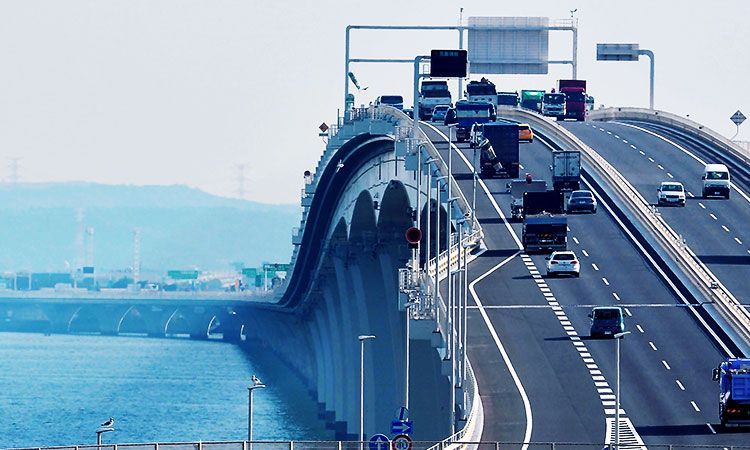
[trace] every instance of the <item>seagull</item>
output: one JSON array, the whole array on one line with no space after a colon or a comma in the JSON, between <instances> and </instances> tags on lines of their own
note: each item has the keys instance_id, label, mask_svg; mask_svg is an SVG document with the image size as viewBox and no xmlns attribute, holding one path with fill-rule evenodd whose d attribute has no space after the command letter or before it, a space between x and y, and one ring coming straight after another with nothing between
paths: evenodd
<instances>
[{"instance_id":1,"label":"seagull","mask_svg":"<svg viewBox=\"0 0 750 450\"><path fill-rule=\"evenodd\" d=\"M111 427L114 425L115 421L111 416L108 420L100 425L102 427Z\"/></svg>"}]
</instances>

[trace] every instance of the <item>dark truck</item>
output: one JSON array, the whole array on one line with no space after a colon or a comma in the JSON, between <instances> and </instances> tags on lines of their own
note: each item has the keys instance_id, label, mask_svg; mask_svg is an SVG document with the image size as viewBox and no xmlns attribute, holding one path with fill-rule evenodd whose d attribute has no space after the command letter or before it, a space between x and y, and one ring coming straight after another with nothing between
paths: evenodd
<instances>
[{"instance_id":1,"label":"dark truck","mask_svg":"<svg viewBox=\"0 0 750 450\"><path fill-rule=\"evenodd\" d=\"M543 192L525 192L523 203L523 226L522 243L526 252L535 251L554 251L567 249L567 218L563 215L564 209L563 192L551 190Z\"/></svg>"},{"instance_id":2,"label":"dark truck","mask_svg":"<svg viewBox=\"0 0 750 450\"><path fill-rule=\"evenodd\" d=\"M472 127L470 144L480 152L480 168L482 177L518 178L519 174L519 136L517 124L508 122L496 122L492 123L476 124Z\"/></svg>"},{"instance_id":3,"label":"dark truck","mask_svg":"<svg viewBox=\"0 0 750 450\"><path fill-rule=\"evenodd\" d=\"M750 358L728 358L713 370L713 380L719 382L720 391L719 396L719 418L722 426L743 424L750 425Z\"/></svg>"},{"instance_id":4,"label":"dark truck","mask_svg":"<svg viewBox=\"0 0 750 450\"><path fill-rule=\"evenodd\" d=\"M587 96L586 91L586 80L558 80L558 92L566 94L566 112L564 118L567 119L574 119L578 121L585 121L587 114L587 109L586 100Z\"/></svg>"}]
</instances>

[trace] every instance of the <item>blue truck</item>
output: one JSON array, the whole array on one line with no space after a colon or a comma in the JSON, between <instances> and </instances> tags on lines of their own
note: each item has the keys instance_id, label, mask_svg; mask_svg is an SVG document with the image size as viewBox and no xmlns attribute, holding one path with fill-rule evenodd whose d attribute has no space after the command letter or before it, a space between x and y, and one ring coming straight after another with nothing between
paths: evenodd
<instances>
[{"instance_id":1,"label":"blue truck","mask_svg":"<svg viewBox=\"0 0 750 450\"><path fill-rule=\"evenodd\" d=\"M719 400L719 418L722 426L733 425L750 425L750 358L728 358L713 370L713 380L718 382L720 387Z\"/></svg>"},{"instance_id":2,"label":"blue truck","mask_svg":"<svg viewBox=\"0 0 750 450\"><path fill-rule=\"evenodd\" d=\"M463 142L468 140L473 125L479 123L487 123L496 121L496 111L494 105L489 103L481 102L458 101L454 108L449 109L444 122L445 125L456 124L455 137L458 142Z\"/></svg>"}]
</instances>

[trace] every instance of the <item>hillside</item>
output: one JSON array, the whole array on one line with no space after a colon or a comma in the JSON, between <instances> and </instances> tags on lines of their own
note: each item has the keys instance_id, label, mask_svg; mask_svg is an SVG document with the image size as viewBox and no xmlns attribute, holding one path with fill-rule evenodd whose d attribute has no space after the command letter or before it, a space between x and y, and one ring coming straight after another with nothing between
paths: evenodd
<instances>
[{"instance_id":1,"label":"hillside","mask_svg":"<svg viewBox=\"0 0 750 450\"><path fill-rule=\"evenodd\" d=\"M294 205L273 205L220 197L185 186L133 186L80 183L57 183L53 184L24 184L0 187L0 240L3 244L0 253L0 270L66 271L66 262L73 264L76 258L77 213L82 209L85 227L95 227L95 265L98 271L129 268L132 264L133 246L133 228L141 229L141 257L143 270L163 271L172 268L199 268L205 270L229 269L231 263L239 260L252 267L263 261L288 262L291 254L291 229L299 224L300 208Z\"/></svg>"}]
</instances>

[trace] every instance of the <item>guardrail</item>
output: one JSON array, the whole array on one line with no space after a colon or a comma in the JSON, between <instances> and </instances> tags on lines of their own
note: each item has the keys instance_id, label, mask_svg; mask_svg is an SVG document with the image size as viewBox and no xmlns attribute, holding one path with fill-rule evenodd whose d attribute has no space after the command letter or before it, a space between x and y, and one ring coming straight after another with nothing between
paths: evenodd
<instances>
[{"instance_id":1,"label":"guardrail","mask_svg":"<svg viewBox=\"0 0 750 450\"><path fill-rule=\"evenodd\" d=\"M667 256L678 265L680 270L710 303L714 304L722 315L745 342L750 346L750 312L742 306L717 278L696 256L683 240L650 205L630 183L627 179L623 176L597 152L564 128L540 115L526 110L516 109L504 109L499 111L503 117L528 123L563 148L580 150L583 161L592 175L613 188L614 199L646 227L657 240L659 246L667 252ZM605 117L605 113L601 113L601 117Z\"/></svg>"},{"instance_id":2,"label":"guardrail","mask_svg":"<svg viewBox=\"0 0 750 450\"><path fill-rule=\"evenodd\" d=\"M205 441L183 442L108 444L98 445L79 445L44 447L8 448L3 450L358 450L369 449L370 442L346 441L301 441ZM459 446L481 450L499 450L507 448L518 448L524 445L528 446L529 450L600 450L612 448L609 443L599 442L553 442L549 441L529 442L520 442L470 441L453 442L450 447L454 448ZM654 450L750 450L750 446L742 445L717 445L661 444L649 444L648 448ZM446 449L450 446L437 443L433 441L411 441L410 450ZM633 449L635 447L622 445L621 448Z\"/></svg>"},{"instance_id":3,"label":"guardrail","mask_svg":"<svg viewBox=\"0 0 750 450\"><path fill-rule=\"evenodd\" d=\"M750 153L747 149L723 136L719 133L692 120L669 112L639 108L625 107L614 107L595 110L589 113L588 119L598 121L627 120L642 121L659 124L664 124L700 139L720 148L732 156L739 159L745 163L750 165Z\"/></svg>"}]
</instances>

